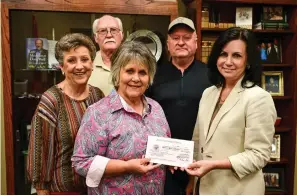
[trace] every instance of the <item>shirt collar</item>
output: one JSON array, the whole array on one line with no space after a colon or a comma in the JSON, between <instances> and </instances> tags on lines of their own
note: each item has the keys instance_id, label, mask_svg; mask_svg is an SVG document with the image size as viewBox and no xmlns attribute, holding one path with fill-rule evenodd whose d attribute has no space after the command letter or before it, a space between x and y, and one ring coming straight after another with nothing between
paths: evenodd
<instances>
[{"instance_id":1,"label":"shirt collar","mask_svg":"<svg viewBox=\"0 0 297 196\"><path fill-rule=\"evenodd\" d=\"M110 103L111 111L112 113L117 111L121 109L123 109L127 111L127 112L131 112L135 113L135 110L130 106L129 105L117 92L114 88L110 94L109 93L110 99ZM151 111L151 105L148 100L147 97L143 95L142 99L144 104L144 108L143 115L144 116L150 113Z\"/></svg>"},{"instance_id":2,"label":"shirt collar","mask_svg":"<svg viewBox=\"0 0 297 196\"><path fill-rule=\"evenodd\" d=\"M105 65L102 58L101 51L97 51L96 54L96 56L93 63L95 65L93 66L104 68L102 69L106 70L110 71L110 68Z\"/></svg>"}]
</instances>

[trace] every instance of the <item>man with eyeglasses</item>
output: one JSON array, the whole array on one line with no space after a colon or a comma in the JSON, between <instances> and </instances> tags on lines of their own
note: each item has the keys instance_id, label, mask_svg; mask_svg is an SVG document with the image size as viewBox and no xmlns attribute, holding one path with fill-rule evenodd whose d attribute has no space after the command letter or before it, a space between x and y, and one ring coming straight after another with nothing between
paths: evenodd
<instances>
[{"instance_id":1,"label":"man with eyeglasses","mask_svg":"<svg viewBox=\"0 0 297 196\"><path fill-rule=\"evenodd\" d=\"M114 88L111 82L110 77L111 61L111 57L113 53L120 45L123 39L123 30L122 23L120 19L109 15L105 15L100 18L96 19L93 23L93 28L94 38L100 49L96 54L93 64L94 69L88 83L99 88L103 91L104 95L107 96L111 91Z\"/></svg>"},{"instance_id":2,"label":"man with eyeglasses","mask_svg":"<svg viewBox=\"0 0 297 196\"><path fill-rule=\"evenodd\" d=\"M171 61L159 67L155 76L153 85L148 90L147 95L159 102L163 109L170 127L172 138L191 140L196 120L199 104L203 91L210 86L207 75L207 68L205 64L199 61L195 60L195 55L197 47L197 37L195 27L193 21L187 18L179 17L171 22L168 29L167 46L171 57ZM164 192L167 195L193 194L194 179L189 180L189 177L186 172L176 170L173 174L168 170L166 174L166 178Z\"/></svg>"}]
</instances>

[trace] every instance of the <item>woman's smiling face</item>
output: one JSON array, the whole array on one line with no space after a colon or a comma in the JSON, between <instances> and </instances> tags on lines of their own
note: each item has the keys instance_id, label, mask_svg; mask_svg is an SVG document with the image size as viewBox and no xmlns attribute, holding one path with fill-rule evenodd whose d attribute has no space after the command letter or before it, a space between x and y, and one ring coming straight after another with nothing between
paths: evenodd
<instances>
[{"instance_id":1,"label":"woman's smiling face","mask_svg":"<svg viewBox=\"0 0 297 196\"><path fill-rule=\"evenodd\" d=\"M65 74L65 78L69 83L74 84L87 84L88 80L91 75L93 66L90 54L90 52L86 47L82 46L76 48L72 48L69 52L64 52L64 56L63 65L61 68L62 70Z\"/></svg>"},{"instance_id":2,"label":"woman's smiling face","mask_svg":"<svg viewBox=\"0 0 297 196\"><path fill-rule=\"evenodd\" d=\"M121 68L120 73L118 92L122 97L130 100L133 99L141 99L142 96L146 90L149 84L148 66L137 63L139 62L134 61L130 61L127 65Z\"/></svg>"},{"instance_id":3,"label":"woman's smiling face","mask_svg":"<svg viewBox=\"0 0 297 196\"><path fill-rule=\"evenodd\" d=\"M246 67L247 59L246 45L244 41L240 40L233 40L228 43L225 46L222 50L218 59L217 60L217 67L222 76L224 77L226 82L236 82L244 75Z\"/></svg>"}]
</instances>

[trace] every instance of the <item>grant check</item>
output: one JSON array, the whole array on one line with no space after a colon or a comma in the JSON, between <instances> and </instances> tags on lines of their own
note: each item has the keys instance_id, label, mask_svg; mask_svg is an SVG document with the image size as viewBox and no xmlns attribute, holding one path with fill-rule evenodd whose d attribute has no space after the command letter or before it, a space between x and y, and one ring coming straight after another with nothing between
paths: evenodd
<instances>
[{"instance_id":1,"label":"grant check","mask_svg":"<svg viewBox=\"0 0 297 196\"><path fill-rule=\"evenodd\" d=\"M152 163L157 163L172 166L182 167L186 167L191 163L193 162L193 158L194 142L192 141L176 139L160 137L152 136L148 136L148 140L145 158L150 158Z\"/></svg>"}]
</instances>

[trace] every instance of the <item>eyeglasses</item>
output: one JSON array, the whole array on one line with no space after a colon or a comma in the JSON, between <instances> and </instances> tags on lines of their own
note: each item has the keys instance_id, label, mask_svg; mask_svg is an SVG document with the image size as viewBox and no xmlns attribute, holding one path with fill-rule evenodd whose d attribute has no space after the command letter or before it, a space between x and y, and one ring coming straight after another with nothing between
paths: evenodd
<instances>
[{"instance_id":1,"label":"eyeglasses","mask_svg":"<svg viewBox=\"0 0 297 196\"><path fill-rule=\"evenodd\" d=\"M180 36L170 35L169 37L175 42L179 42L181 38L183 42L187 42L193 39L191 38L194 36L190 35Z\"/></svg>"},{"instance_id":2,"label":"eyeglasses","mask_svg":"<svg viewBox=\"0 0 297 196\"><path fill-rule=\"evenodd\" d=\"M102 36L106 36L108 33L109 32L113 35L117 35L120 31L120 29L113 27L111 28L102 28L97 31L98 34Z\"/></svg>"}]
</instances>

